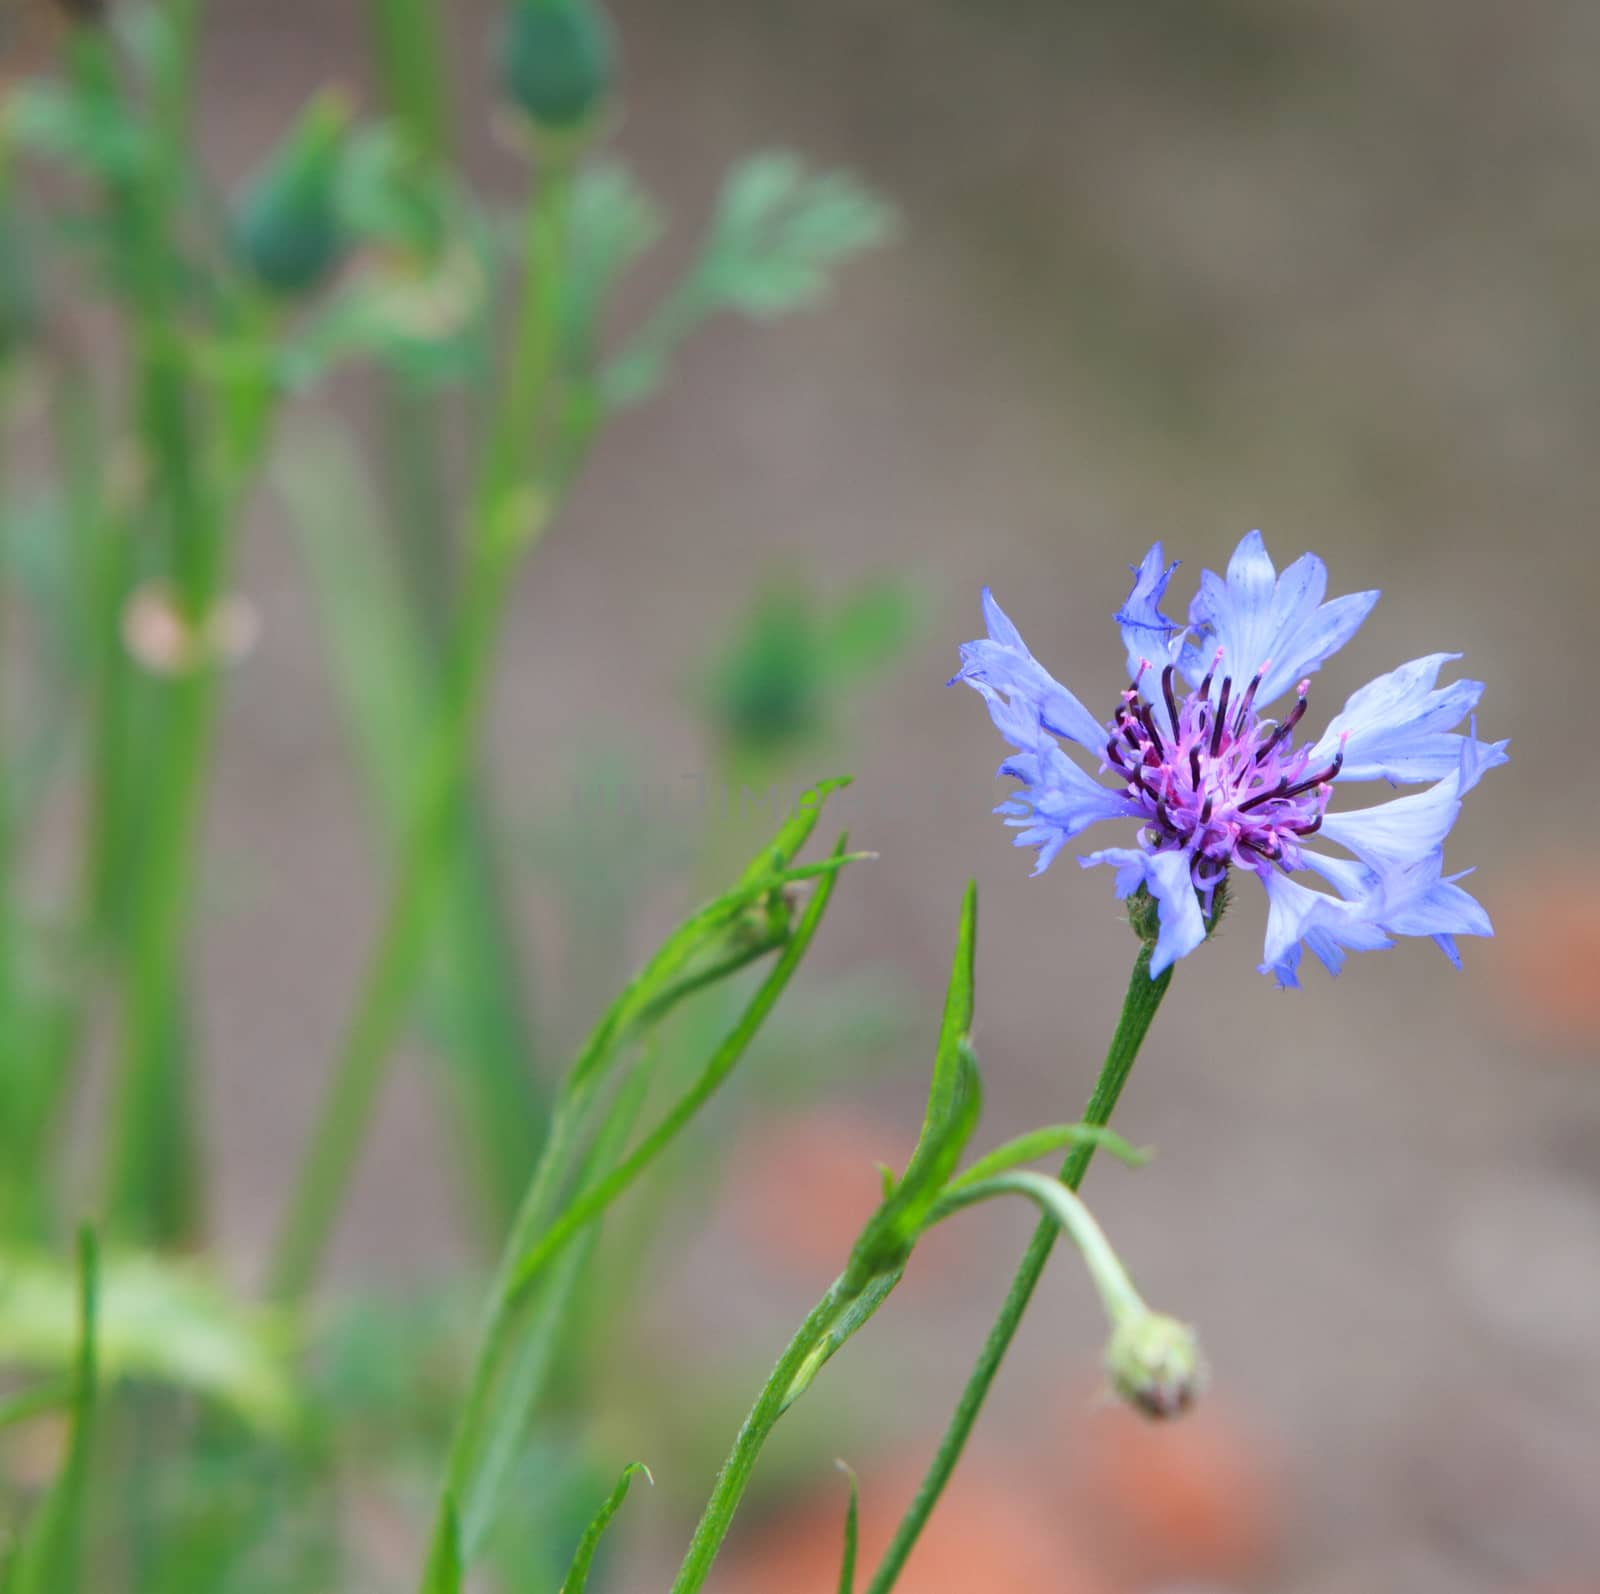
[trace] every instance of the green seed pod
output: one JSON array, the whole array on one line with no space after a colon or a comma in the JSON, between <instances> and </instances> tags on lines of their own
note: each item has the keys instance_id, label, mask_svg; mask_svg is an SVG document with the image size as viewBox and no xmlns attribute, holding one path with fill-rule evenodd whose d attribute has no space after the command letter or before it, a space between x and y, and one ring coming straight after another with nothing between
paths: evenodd
<instances>
[{"instance_id":1,"label":"green seed pod","mask_svg":"<svg viewBox=\"0 0 1600 1594\"><path fill-rule=\"evenodd\" d=\"M556 133L573 132L590 120L601 105L613 80L614 54L611 30L602 12L587 0L514 0L503 25L498 54L499 79L506 94L543 131Z\"/></svg>"},{"instance_id":2,"label":"green seed pod","mask_svg":"<svg viewBox=\"0 0 1600 1594\"><path fill-rule=\"evenodd\" d=\"M1204 1383L1204 1366L1196 1337L1190 1326L1163 1314L1140 1310L1125 1317L1115 1328L1106 1353L1106 1370L1113 1389L1122 1398L1150 1417L1165 1418L1183 1413L1193 1402Z\"/></svg>"},{"instance_id":3,"label":"green seed pod","mask_svg":"<svg viewBox=\"0 0 1600 1594\"><path fill-rule=\"evenodd\" d=\"M340 171L351 114L348 100L336 91L326 91L315 98L243 192L233 218L232 241L236 259L269 291L289 298L313 292L337 266L349 241L337 206Z\"/></svg>"}]
</instances>

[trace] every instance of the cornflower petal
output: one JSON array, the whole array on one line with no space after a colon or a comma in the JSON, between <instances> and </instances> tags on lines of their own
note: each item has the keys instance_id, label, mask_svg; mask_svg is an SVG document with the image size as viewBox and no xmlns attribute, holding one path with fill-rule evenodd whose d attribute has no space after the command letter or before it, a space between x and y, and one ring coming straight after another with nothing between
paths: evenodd
<instances>
[{"instance_id":1,"label":"cornflower petal","mask_svg":"<svg viewBox=\"0 0 1600 1594\"><path fill-rule=\"evenodd\" d=\"M1418 658L1370 682L1352 695L1313 749L1312 761L1329 759L1343 742L1344 758L1339 781L1383 779L1397 784L1436 781L1459 767L1464 737L1453 731L1475 708L1484 689L1483 682L1462 679L1435 690L1435 683L1442 666L1462 656L1454 653L1437 653ZM1484 747L1491 763L1504 762L1504 743Z\"/></svg>"},{"instance_id":2,"label":"cornflower petal","mask_svg":"<svg viewBox=\"0 0 1600 1594\"><path fill-rule=\"evenodd\" d=\"M1124 900L1143 883L1158 903L1159 931L1150 964L1151 977L1157 976L1178 959L1195 950L1206 938L1206 923L1192 882L1189 859L1183 854L1171 851L1150 853L1139 849L1116 848L1104 849L1079 859L1084 868L1106 863L1116 868L1116 895Z\"/></svg>"},{"instance_id":3,"label":"cornflower petal","mask_svg":"<svg viewBox=\"0 0 1600 1594\"><path fill-rule=\"evenodd\" d=\"M1159 610L1178 560L1165 565L1162 542L1154 543L1139 566L1130 567L1136 581L1122 609L1115 615L1126 648L1129 679L1141 679L1141 690L1148 701L1159 691L1160 671L1171 659L1183 628Z\"/></svg>"},{"instance_id":4,"label":"cornflower petal","mask_svg":"<svg viewBox=\"0 0 1600 1594\"><path fill-rule=\"evenodd\" d=\"M1238 679L1245 680L1266 666L1256 701L1263 708L1315 671L1354 634L1381 594L1374 590L1322 602L1327 583L1327 568L1317 556L1305 554L1277 576L1260 533L1252 531L1240 542L1229 564L1226 580L1206 570L1190 610L1192 637L1184 651L1184 668L1191 685L1197 685L1213 667L1220 647L1224 664Z\"/></svg>"},{"instance_id":5,"label":"cornflower petal","mask_svg":"<svg viewBox=\"0 0 1600 1594\"><path fill-rule=\"evenodd\" d=\"M995 710L995 691L1031 707L1046 730L1092 749L1100 746L1105 740L1103 727L1068 689L1059 683L1032 657L1017 629L986 587L981 595L989 637L961 646L962 669L950 684L959 679L985 690L997 728L1011 740L1011 734Z\"/></svg>"}]
</instances>

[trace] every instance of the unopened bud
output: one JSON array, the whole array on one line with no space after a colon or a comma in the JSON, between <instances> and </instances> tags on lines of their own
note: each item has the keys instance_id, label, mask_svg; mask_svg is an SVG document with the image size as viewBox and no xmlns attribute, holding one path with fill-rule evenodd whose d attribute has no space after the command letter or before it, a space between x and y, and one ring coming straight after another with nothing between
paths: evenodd
<instances>
[{"instance_id":1,"label":"unopened bud","mask_svg":"<svg viewBox=\"0 0 1600 1594\"><path fill-rule=\"evenodd\" d=\"M350 120L350 106L342 94L330 91L316 97L246 189L234 216L232 235L235 256L268 291L288 298L313 292L338 264L348 241L338 205L340 167Z\"/></svg>"},{"instance_id":2,"label":"unopened bud","mask_svg":"<svg viewBox=\"0 0 1600 1594\"><path fill-rule=\"evenodd\" d=\"M602 12L588 0L513 0L501 34L497 63L500 81L507 96L543 131L557 133L575 132L594 117L610 87L613 74L612 32Z\"/></svg>"},{"instance_id":3,"label":"unopened bud","mask_svg":"<svg viewBox=\"0 0 1600 1594\"><path fill-rule=\"evenodd\" d=\"M1115 1328L1106 1350L1106 1371L1116 1394L1152 1418L1169 1418L1185 1412L1203 1388L1205 1377L1204 1363L1195 1333L1188 1325L1163 1314L1140 1310L1125 1315Z\"/></svg>"}]
</instances>

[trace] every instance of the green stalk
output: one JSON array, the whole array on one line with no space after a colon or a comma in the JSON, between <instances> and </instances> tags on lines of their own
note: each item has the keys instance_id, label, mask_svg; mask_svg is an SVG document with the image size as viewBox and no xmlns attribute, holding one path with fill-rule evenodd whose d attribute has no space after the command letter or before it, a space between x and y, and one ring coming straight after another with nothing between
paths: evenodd
<instances>
[{"instance_id":1,"label":"green stalk","mask_svg":"<svg viewBox=\"0 0 1600 1594\"><path fill-rule=\"evenodd\" d=\"M444 161L449 151L449 115L442 6L431 0L369 0L369 14L385 101L406 130L417 151L433 160Z\"/></svg>"},{"instance_id":2,"label":"green stalk","mask_svg":"<svg viewBox=\"0 0 1600 1594\"><path fill-rule=\"evenodd\" d=\"M931 1465L867 1589L867 1594L885 1594L892 1588L952 1474L1045 1267L1060 1230L1056 1219L1046 1216L1039 1223ZM1082 1117L1085 1124L1103 1128L1109 1121L1150 1026L1171 982L1173 966L1150 978L1153 941L1143 941L1132 972L1122 1011L1101 1072ZM1097 1149L1095 1141L1084 1141L1069 1152L1058 1175L1062 1184L1074 1192L1079 1188Z\"/></svg>"},{"instance_id":3,"label":"green stalk","mask_svg":"<svg viewBox=\"0 0 1600 1594\"><path fill-rule=\"evenodd\" d=\"M727 1534L763 1445L788 1406L793 1387L827 1346L831 1333L859 1298L846 1292L842 1275L812 1310L780 1358L746 1418L721 1469L669 1594L693 1594L702 1587Z\"/></svg>"},{"instance_id":4,"label":"green stalk","mask_svg":"<svg viewBox=\"0 0 1600 1594\"><path fill-rule=\"evenodd\" d=\"M271 1293L280 1300L298 1300L312 1283L350 1182L427 947L432 908L474 754L512 574L546 526L548 506L538 500L546 475L538 451L531 466L523 458L535 439L544 438L555 371L561 280L570 212L571 168L564 159L553 166L530 200L522 309L479 484L470 512L467 542L471 566L440 715L426 759L414 819L405 839L381 934L288 1207L268 1276Z\"/></svg>"},{"instance_id":5,"label":"green stalk","mask_svg":"<svg viewBox=\"0 0 1600 1594\"><path fill-rule=\"evenodd\" d=\"M182 1065L181 963L198 880L199 843L221 698L223 661L203 658L162 688L164 731L155 793L136 874L121 1067L115 1090L108 1176L110 1210L125 1229L148 1239L178 1239L191 1227L194 1214L193 1149L189 1141L191 1104ZM206 625L225 584L234 527L250 470L266 442L273 405L270 378L264 366L228 388L220 433L222 482L209 494L192 557L195 576L185 617L194 628Z\"/></svg>"},{"instance_id":6,"label":"green stalk","mask_svg":"<svg viewBox=\"0 0 1600 1594\"><path fill-rule=\"evenodd\" d=\"M172 38L155 85L152 115L154 142L149 165L130 183L115 184L108 198L129 269L138 431L159 493L168 566L180 615L196 633L208 623L226 575L236 491L265 436L270 387L260 370L228 389L219 439L225 475L209 482L204 449L197 436L188 344L182 320L176 235L192 115L202 0L171 0L165 11ZM124 1047L108 1149L108 1201L113 1219L142 1238L176 1239L192 1226L197 1185L193 1105L182 1061L180 967L195 878L195 842L204 805L219 687L215 661L203 661L158 692L161 727L154 763L155 782L142 823L129 930L131 951L126 970ZM91 38L79 48L78 69L93 81L109 85L114 70L101 39ZM108 825L122 826L132 792L100 814Z\"/></svg>"}]
</instances>

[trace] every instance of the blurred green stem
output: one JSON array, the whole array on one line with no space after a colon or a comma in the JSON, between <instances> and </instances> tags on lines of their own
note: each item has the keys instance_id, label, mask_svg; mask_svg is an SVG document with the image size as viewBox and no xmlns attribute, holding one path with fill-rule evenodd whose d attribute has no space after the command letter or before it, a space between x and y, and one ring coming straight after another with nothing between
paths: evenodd
<instances>
[{"instance_id":1,"label":"blurred green stem","mask_svg":"<svg viewBox=\"0 0 1600 1594\"><path fill-rule=\"evenodd\" d=\"M109 1210L123 1229L145 1239L179 1239L192 1224L191 1149L179 1141L190 1106L180 1068L181 961L199 873L200 837L225 661L208 655L204 636L224 595L233 535L250 477L267 440L275 405L265 346L248 350L249 371L225 387L218 436L217 481L213 491L196 494L203 520L192 534L206 545L196 553L197 578L182 605L182 616L200 654L159 687L163 725L154 797L143 833L131 922L122 1064L116 1085L110 1145Z\"/></svg>"},{"instance_id":2,"label":"blurred green stem","mask_svg":"<svg viewBox=\"0 0 1600 1594\"><path fill-rule=\"evenodd\" d=\"M425 952L430 916L486 705L500 628L515 569L548 524L547 475L536 440L545 437L555 369L561 282L570 212L571 170L565 159L552 164L530 199L522 308L478 487L470 509L466 542L470 566L438 722L423 767L414 819L401 843L400 859L380 936L293 1191L270 1268L269 1288L280 1301L303 1297L315 1275L350 1182Z\"/></svg>"},{"instance_id":3,"label":"blurred green stem","mask_svg":"<svg viewBox=\"0 0 1600 1594\"><path fill-rule=\"evenodd\" d=\"M1039 1223L927 1474L868 1587L867 1594L885 1594L893 1587L952 1474L1061 1231L1055 1218L1044 1216ZM1110 1120L1143 1041L1170 984L1174 968L1170 966L1152 979L1150 972L1152 942L1143 941L1134 965L1123 1007L1101 1072L1082 1117L1082 1123L1103 1128ZM1097 1150L1090 1140L1071 1149L1058 1175L1068 1190L1077 1191Z\"/></svg>"},{"instance_id":4,"label":"blurred green stem","mask_svg":"<svg viewBox=\"0 0 1600 1594\"><path fill-rule=\"evenodd\" d=\"M369 15L385 100L405 129L418 152L437 162L448 155L449 130L448 76L443 25L443 7L434 0L369 0Z\"/></svg>"}]
</instances>

